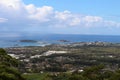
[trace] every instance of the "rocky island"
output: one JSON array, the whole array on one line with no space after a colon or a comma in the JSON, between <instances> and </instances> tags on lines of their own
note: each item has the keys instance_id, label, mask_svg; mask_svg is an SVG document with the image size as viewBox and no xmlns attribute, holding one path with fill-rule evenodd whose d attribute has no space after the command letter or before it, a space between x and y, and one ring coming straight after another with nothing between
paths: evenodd
<instances>
[{"instance_id":1,"label":"rocky island","mask_svg":"<svg viewBox=\"0 0 120 80\"><path fill-rule=\"evenodd\" d=\"M57 40L60 42L69 42L71 41L65 40Z\"/></svg>"},{"instance_id":2,"label":"rocky island","mask_svg":"<svg viewBox=\"0 0 120 80\"><path fill-rule=\"evenodd\" d=\"M33 43L38 41L35 40L19 40L19 42L32 42Z\"/></svg>"}]
</instances>

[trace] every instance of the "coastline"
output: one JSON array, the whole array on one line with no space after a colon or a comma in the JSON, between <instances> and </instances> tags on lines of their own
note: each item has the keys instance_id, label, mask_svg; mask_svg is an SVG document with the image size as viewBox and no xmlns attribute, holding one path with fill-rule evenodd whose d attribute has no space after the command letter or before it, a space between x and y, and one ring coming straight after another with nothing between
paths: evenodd
<instances>
[{"instance_id":1,"label":"coastline","mask_svg":"<svg viewBox=\"0 0 120 80\"><path fill-rule=\"evenodd\" d=\"M6 38L0 38L0 46L1 48L12 47L17 47L32 46L41 46L41 45L43 46L51 44L65 44L69 43L82 42L93 42L97 41L101 42L116 43L120 43L120 36L106 35L81 35L73 34L75 35L69 34L49 34L47 35L39 35L31 36L27 36L12 38L13 37L9 38L10 37Z\"/></svg>"}]
</instances>

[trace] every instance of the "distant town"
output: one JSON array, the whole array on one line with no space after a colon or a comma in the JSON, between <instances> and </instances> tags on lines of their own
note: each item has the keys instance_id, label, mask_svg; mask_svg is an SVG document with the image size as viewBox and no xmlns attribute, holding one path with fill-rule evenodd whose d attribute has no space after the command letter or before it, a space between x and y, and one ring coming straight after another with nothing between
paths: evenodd
<instances>
[{"instance_id":1,"label":"distant town","mask_svg":"<svg viewBox=\"0 0 120 80\"><path fill-rule=\"evenodd\" d=\"M67 72L65 71L73 72L77 70L78 71L83 71L83 68L94 65L103 64L105 65L105 69L114 70L119 69L120 65L120 60L119 56L120 50L120 45L119 43L115 43L103 42L98 41L94 42L80 42L65 44L54 44L43 46L38 46L18 47L4 48L7 53L14 58L19 60L21 63L19 66L20 70L24 73L29 73L33 72L35 73L52 72ZM24 42L26 42L26 40L21 41ZM28 41L27 39L27 42L31 42L30 40Z\"/></svg>"}]
</instances>

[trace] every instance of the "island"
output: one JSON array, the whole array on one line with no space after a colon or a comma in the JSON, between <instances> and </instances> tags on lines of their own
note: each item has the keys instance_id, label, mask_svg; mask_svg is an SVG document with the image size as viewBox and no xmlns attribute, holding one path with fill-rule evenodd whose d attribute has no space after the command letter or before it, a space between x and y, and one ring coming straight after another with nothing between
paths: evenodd
<instances>
[{"instance_id":1,"label":"island","mask_svg":"<svg viewBox=\"0 0 120 80\"><path fill-rule=\"evenodd\" d=\"M32 42L33 43L38 41L35 40L19 40L19 42Z\"/></svg>"}]
</instances>

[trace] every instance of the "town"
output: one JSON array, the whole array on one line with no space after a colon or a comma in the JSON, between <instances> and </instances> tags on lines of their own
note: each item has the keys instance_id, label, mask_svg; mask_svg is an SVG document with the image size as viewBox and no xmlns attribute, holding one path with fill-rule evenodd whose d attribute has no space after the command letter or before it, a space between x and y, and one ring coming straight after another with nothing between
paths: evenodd
<instances>
[{"instance_id":1,"label":"town","mask_svg":"<svg viewBox=\"0 0 120 80\"><path fill-rule=\"evenodd\" d=\"M4 48L8 55L12 56L14 58L19 60L20 62L19 69L24 73L36 73L53 72L67 72L82 71L85 67L97 65L101 64L105 65L105 70L115 71L116 70L120 68L120 48L120 44L116 43L112 43L96 41L97 42L80 42L65 44L53 44L45 46L38 47L38 46L19 47Z\"/></svg>"}]
</instances>

